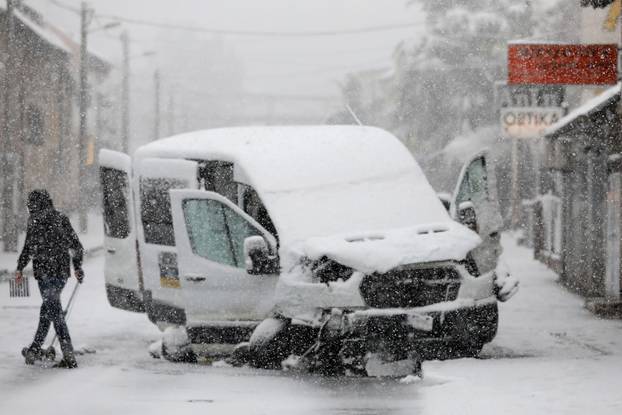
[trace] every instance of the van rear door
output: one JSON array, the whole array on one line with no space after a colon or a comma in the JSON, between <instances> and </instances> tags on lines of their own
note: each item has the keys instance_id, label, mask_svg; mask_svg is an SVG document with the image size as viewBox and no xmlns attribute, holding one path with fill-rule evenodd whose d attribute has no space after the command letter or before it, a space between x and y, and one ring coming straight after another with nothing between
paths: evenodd
<instances>
[{"instance_id":1,"label":"van rear door","mask_svg":"<svg viewBox=\"0 0 622 415\"><path fill-rule=\"evenodd\" d=\"M502 250L500 243L500 233L503 224L499 208L494 171L488 163L489 157L487 151L482 151L469 159L462 168L453 196L450 208L450 213L453 219L463 223L464 219L460 217L461 207L468 207L470 203L475 214L476 230L484 242L473 251L472 255L478 267L479 273L484 273L496 268L498 260Z\"/></svg>"},{"instance_id":2,"label":"van rear door","mask_svg":"<svg viewBox=\"0 0 622 415\"><path fill-rule=\"evenodd\" d=\"M236 327L240 329L249 328L268 316L274 305L274 295L278 274L249 275L244 254L244 244L247 237L262 236L267 243L272 253L276 253L276 239L256 221L225 197L216 193L206 191L172 190L171 195L175 235L179 249L179 263L181 282L186 300L187 324L194 342L225 342L229 337L223 334L223 338L212 338L203 336L196 331L206 327L210 328L207 332L214 334L222 327L221 333L227 333L227 328Z\"/></svg>"},{"instance_id":3,"label":"van rear door","mask_svg":"<svg viewBox=\"0 0 622 415\"><path fill-rule=\"evenodd\" d=\"M183 298L180 289L178 270L178 256L173 226L170 195L170 189L198 189L198 162L182 159L146 158L138 161L136 165L138 203L137 207L139 222L138 233L144 279L146 304L148 315L151 321L182 325L185 324L185 316Z\"/></svg>"},{"instance_id":4,"label":"van rear door","mask_svg":"<svg viewBox=\"0 0 622 415\"><path fill-rule=\"evenodd\" d=\"M102 149L99 154L99 165L100 179L103 196L103 210L105 253L105 262L104 269L106 289L109 302L114 307L130 311L143 312L144 308L142 291L143 287L138 262L136 244L136 228L131 181L131 158L126 154L109 150Z\"/></svg>"}]
</instances>

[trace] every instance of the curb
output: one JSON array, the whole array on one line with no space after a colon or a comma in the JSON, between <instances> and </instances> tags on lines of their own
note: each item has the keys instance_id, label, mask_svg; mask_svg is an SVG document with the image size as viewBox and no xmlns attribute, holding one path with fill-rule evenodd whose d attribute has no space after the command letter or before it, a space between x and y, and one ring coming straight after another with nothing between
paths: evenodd
<instances>
[{"instance_id":1,"label":"curb","mask_svg":"<svg viewBox=\"0 0 622 415\"><path fill-rule=\"evenodd\" d=\"M613 319L622 319L622 301L604 298L593 298L586 300L585 306L588 310L596 315L604 318Z\"/></svg>"},{"instance_id":2,"label":"curb","mask_svg":"<svg viewBox=\"0 0 622 415\"><path fill-rule=\"evenodd\" d=\"M104 245L99 245L91 248L85 249L84 254L84 258L91 258L99 255L104 249ZM14 270L0 269L0 282L8 281L13 274ZM32 277L33 273L31 269L24 271L24 276L28 277Z\"/></svg>"}]
</instances>

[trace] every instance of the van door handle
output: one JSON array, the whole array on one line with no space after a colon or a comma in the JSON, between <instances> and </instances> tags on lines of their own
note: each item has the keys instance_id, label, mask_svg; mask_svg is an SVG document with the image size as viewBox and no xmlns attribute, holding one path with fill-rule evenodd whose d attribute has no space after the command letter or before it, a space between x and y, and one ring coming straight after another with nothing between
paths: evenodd
<instances>
[{"instance_id":1,"label":"van door handle","mask_svg":"<svg viewBox=\"0 0 622 415\"><path fill-rule=\"evenodd\" d=\"M107 248L107 252L111 254L115 254L116 253L116 249L112 248Z\"/></svg>"},{"instance_id":2,"label":"van door handle","mask_svg":"<svg viewBox=\"0 0 622 415\"><path fill-rule=\"evenodd\" d=\"M206 280L207 278L203 276L197 275L188 275L184 278L188 281L193 282L201 282Z\"/></svg>"}]
</instances>

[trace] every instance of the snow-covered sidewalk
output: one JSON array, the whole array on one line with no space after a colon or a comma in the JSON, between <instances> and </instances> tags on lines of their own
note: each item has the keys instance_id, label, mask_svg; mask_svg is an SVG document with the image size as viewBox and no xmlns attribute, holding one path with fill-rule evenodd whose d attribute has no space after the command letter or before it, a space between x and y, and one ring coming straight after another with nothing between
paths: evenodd
<instances>
[{"instance_id":1,"label":"snow-covered sidewalk","mask_svg":"<svg viewBox=\"0 0 622 415\"><path fill-rule=\"evenodd\" d=\"M584 299L568 291L557 282L558 276L542 264L534 260L532 250L517 245L511 236L503 235L504 258L521 283L520 292L507 303L500 304L500 323L498 335L492 343L486 346L480 359L465 359L443 362L428 362L425 367L428 373L448 379L446 384L428 390L426 396L434 405L434 413L513 414L622 414L622 320L601 320L584 308Z\"/></svg>"},{"instance_id":2,"label":"snow-covered sidewalk","mask_svg":"<svg viewBox=\"0 0 622 415\"><path fill-rule=\"evenodd\" d=\"M104 239L103 232L103 223L101 213L90 212L88 216L88 231L84 234L78 235L88 255L92 254L103 248ZM10 277L15 269L19 253L7 253L2 251L2 242L0 242L0 280L8 276ZM75 230L79 231L77 215L73 215L70 219ZM22 247L24 242L25 233L19 234L19 251ZM25 271L30 272L32 264L29 264Z\"/></svg>"},{"instance_id":3,"label":"snow-covered sidewalk","mask_svg":"<svg viewBox=\"0 0 622 415\"><path fill-rule=\"evenodd\" d=\"M583 308L583 300L556 283L556 275L532 259L531 251L516 245L511 237L504 236L505 258L513 271L521 280L521 291L507 303L501 305L499 334L492 344L486 346L481 359L424 362L425 380L411 383L385 379L327 378L283 372L199 365L177 364L150 358L147 352L148 345L159 337L159 331L142 315L111 309L105 298L102 255L88 260L85 265L86 279L69 322L74 344L92 346L98 353L78 357L80 369L69 371L24 366L19 349L32 340L40 301L37 293L26 299L9 299L7 282L0 284L0 414L36 413L41 414L189 414L193 413L236 414L454 414L622 414L622 322L618 320L600 320ZM66 288L65 301L71 290Z\"/></svg>"}]
</instances>

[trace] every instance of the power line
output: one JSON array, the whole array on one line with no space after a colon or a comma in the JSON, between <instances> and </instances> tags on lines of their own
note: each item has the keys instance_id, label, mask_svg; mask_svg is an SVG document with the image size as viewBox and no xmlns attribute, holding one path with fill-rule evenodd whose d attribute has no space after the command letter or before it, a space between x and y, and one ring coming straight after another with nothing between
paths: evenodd
<instances>
[{"instance_id":1,"label":"power line","mask_svg":"<svg viewBox=\"0 0 622 415\"><path fill-rule=\"evenodd\" d=\"M77 14L80 14L80 9L76 7L71 6L58 0L48 0L49 2L58 7L65 10L73 12Z\"/></svg>"},{"instance_id":2,"label":"power line","mask_svg":"<svg viewBox=\"0 0 622 415\"><path fill-rule=\"evenodd\" d=\"M170 23L152 21L148 20L122 17L122 16L106 14L97 14L98 17L106 19L119 21L131 24L177 30L224 35L247 36L280 37L304 37L325 36L346 35L377 32L407 28L411 28L419 24L419 22L404 23L373 26L361 28L338 30L296 32L286 31L282 32L274 31L249 31L239 30L219 29L197 26L188 26ZM58 0L51 0L50 1L55 2Z\"/></svg>"},{"instance_id":3,"label":"power line","mask_svg":"<svg viewBox=\"0 0 622 415\"><path fill-rule=\"evenodd\" d=\"M172 89L184 95L192 95L204 98L216 99L243 100L263 100L286 101L317 102L334 102L339 101L342 97L336 96L306 95L302 94L275 94L269 93L247 92L223 94L198 90L194 89L189 89L183 86L177 85ZM138 88L134 88L134 90L144 93L153 93L152 89Z\"/></svg>"},{"instance_id":4,"label":"power line","mask_svg":"<svg viewBox=\"0 0 622 415\"><path fill-rule=\"evenodd\" d=\"M97 13L96 16L103 19L114 20L130 24L155 27L166 29L225 35L246 36L281 37L303 37L324 36L347 35L395 30L407 28L411 28L420 24L422 22L411 22L381 25L358 28L338 30L321 30L300 32L284 31L252 31L223 29L219 29L197 26L187 26L179 24L160 22L143 19L129 18L117 15ZM58 0L47 0L60 8L77 13L80 13L79 9Z\"/></svg>"}]
</instances>

